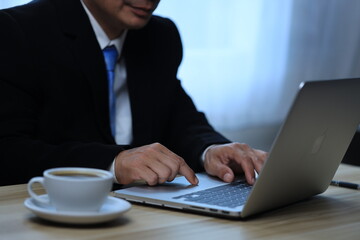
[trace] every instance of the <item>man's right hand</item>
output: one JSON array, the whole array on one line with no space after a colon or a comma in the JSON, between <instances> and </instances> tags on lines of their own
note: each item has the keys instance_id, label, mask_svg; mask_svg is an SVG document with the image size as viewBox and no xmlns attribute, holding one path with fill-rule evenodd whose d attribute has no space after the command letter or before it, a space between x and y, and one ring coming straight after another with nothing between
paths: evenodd
<instances>
[{"instance_id":1,"label":"man's right hand","mask_svg":"<svg viewBox=\"0 0 360 240\"><path fill-rule=\"evenodd\" d=\"M194 172L186 163L184 159L172 152L164 146L158 143L154 143L152 144L120 152L115 159L115 174L117 179L120 184L129 184L135 181L143 180L149 185L151 186L163 183L167 181L172 181L179 174L183 175L191 184L196 185L198 184L198 180Z\"/></svg>"}]
</instances>

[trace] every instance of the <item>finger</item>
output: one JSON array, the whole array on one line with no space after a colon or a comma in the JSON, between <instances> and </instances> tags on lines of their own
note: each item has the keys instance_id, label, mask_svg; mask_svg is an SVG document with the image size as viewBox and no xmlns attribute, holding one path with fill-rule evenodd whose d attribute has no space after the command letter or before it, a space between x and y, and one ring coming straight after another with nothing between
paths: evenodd
<instances>
[{"instance_id":1,"label":"finger","mask_svg":"<svg viewBox=\"0 0 360 240\"><path fill-rule=\"evenodd\" d=\"M194 172L186 163L184 160L180 163L179 173L185 177L192 185L198 185L199 181Z\"/></svg>"},{"instance_id":2,"label":"finger","mask_svg":"<svg viewBox=\"0 0 360 240\"><path fill-rule=\"evenodd\" d=\"M169 180L170 179L174 179L172 178L173 176L175 177L177 173L177 171L172 170L172 169L162 162L156 160L149 163L148 164L148 168L149 168L157 175L158 179L158 183L163 183Z\"/></svg>"},{"instance_id":3,"label":"finger","mask_svg":"<svg viewBox=\"0 0 360 240\"><path fill-rule=\"evenodd\" d=\"M233 171L228 165L221 162L213 162L209 169L208 173L211 175L216 176L225 182L231 182L234 180L235 176L234 172ZM210 170L213 169L213 171Z\"/></svg>"},{"instance_id":4,"label":"finger","mask_svg":"<svg viewBox=\"0 0 360 240\"><path fill-rule=\"evenodd\" d=\"M233 171L230 169L232 168L230 168L225 165L224 166L222 171L221 172L223 173L219 175L221 176L217 176L221 179L225 182L231 183L230 182L234 181L235 176L234 175Z\"/></svg>"},{"instance_id":5,"label":"finger","mask_svg":"<svg viewBox=\"0 0 360 240\"><path fill-rule=\"evenodd\" d=\"M173 157L166 155L165 155L161 157L160 162L167 168L167 172L164 172L164 174L158 175L164 178L166 178L165 180L169 181L173 181L175 178L179 173L182 162L184 162L184 160L180 157Z\"/></svg>"},{"instance_id":6,"label":"finger","mask_svg":"<svg viewBox=\"0 0 360 240\"><path fill-rule=\"evenodd\" d=\"M166 161L164 161L163 162L164 158L162 158L162 162L167 165L171 170L172 168L171 175L168 179L171 181L175 178L178 173L184 176L191 184L196 185L200 182L199 181L194 172L186 163L183 158L182 158L165 147L163 145L159 144L155 144L162 153L170 160Z\"/></svg>"},{"instance_id":7,"label":"finger","mask_svg":"<svg viewBox=\"0 0 360 240\"><path fill-rule=\"evenodd\" d=\"M267 153L261 150L256 150L254 151L255 153L256 158L254 162L253 161L255 169L257 172L257 173L261 173L260 172L266 160L268 155L267 154Z\"/></svg>"},{"instance_id":8,"label":"finger","mask_svg":"<svg viewBox=\"0 0 360 240\"><path fill-rule=\"evenodd\" d=\"M246 181L251 185L253 185L255 182L255 171L254 173L255 168L253 163L253 159L252 157L248 157L239 162L242 168L245 175Z\"/></svg>"},{"instance_id":9,"label":"finger","mask_svg":"<svg viewBox=\"0 0 360 240\"><path fill-rule=\"evenodd\" d=\"M234 155L234 162L239 165L241 166L243 172L244 172L246 180L252 186L255 182L255 166L257 161L257 157L255 153L255 150L253 149L249 146L245 144L241 144L238 146L241 146L240 151L237 151L237 154ZM261 168L260 165L257 165L258 168Z\"/></svg>"},{"instance_id":10,"label":"finger","mask_svg":"<svg viewBox=\"0 0 360 240\"><path fill-rule=\"evenodd\" d=\"M151 169L144 165L145 166L140 166L135 169L127 174L126 173L121 175L120 180L121 178L121 184L140 183L145 183L152 186L157 184L158 180L158 177L156 173L151 170Z\"/></svg>"},{"instance_id":11,"label":"finger","mask_svg":"<svg viewBox=\"0 0 360 240\"><path fill-rule=\"evenodd\" d=\"M153 171L157 173L159 177L159 181L162 183L166 181L173 181L179 172L181 170L179 170L181 166L185 161L179 156L168 149L162 145L158 143L154 143L156 144L153 144L155 150L154 153L154 157L158 161L154 163L152 167Z\"/></svg>"},{"instance_id":12,"label":"finger","mask_svg":"<svg viewBox=\"0 0 360 240\"><path fill-rule=\"evenodd\" d=\"M142 171L140 173L140 178L145 181L148 185L153 186L158 184L159 178L157 174L151 169L146 167L143 168L138 170Z\"/></svg>"}]
</instances>

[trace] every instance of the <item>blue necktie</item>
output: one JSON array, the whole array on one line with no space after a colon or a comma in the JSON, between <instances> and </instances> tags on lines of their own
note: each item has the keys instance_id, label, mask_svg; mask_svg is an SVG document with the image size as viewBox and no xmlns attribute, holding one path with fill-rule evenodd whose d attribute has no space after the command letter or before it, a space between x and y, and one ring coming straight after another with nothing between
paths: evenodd
<instances>
[{"instance_id":1,"label":"blue necktie","mask_svg":"<svg viewBox=\"0 0 360 240\"><path fill-rule=\"evenodd\" d=\"M109 106L110 120L110 125L112 134L115 138L115 121L116 103L116 99L114 89L114 75L115 66L117 61L118 53L114 45L113 45L106 47L103 51L103 52L106 65L108 81Z\"/></svg>"}]
</instances>

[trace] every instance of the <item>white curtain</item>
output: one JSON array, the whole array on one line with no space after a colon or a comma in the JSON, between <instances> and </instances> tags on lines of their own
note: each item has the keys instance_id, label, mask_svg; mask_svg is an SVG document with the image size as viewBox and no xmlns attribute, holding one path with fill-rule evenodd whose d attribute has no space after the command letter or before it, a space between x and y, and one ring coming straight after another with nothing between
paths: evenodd
<instances>
[{"instance_id":1,"label":"white curtain","mask_svg":"<svg viewBox=\"0 0 360 240\"><path fill-rule=\"evenodd\" d=\"M210 122L223 133L238 140L232 133L246 129L260 129L264 126L278 126L285 116L301 81L339 78L360 77L360 0L162 0L155 14L169 17L174 20L180 31L184 46L184 58L178 76L200 110L205 112ZM0 0L0 8L19 4L28 0ZM247 141L246 136L239 136L239 140Z\"/></svg>"},{"instance_id":2,"label":"white curtain","mask_svg":"<svg viewBox=\"0 0 360 240\"><path fill-rule=\"evenodd\" d=\"M287 0L278 1L240 0L229 0L225 2L220 0L182 0L181 4L173 0L160 2L158 13L162 15L167 15L174 19L180 29L185 49L184 59L179 75L187 91L191 94L199 109L205 112L213 125L221 129L232 129L242 127L250 124L254 125L278 121L281 117L274 113L278 105L278 101L281 88L281 82L285 71L289 30L290 30L291 6L291 1Z\"/></svg>"},{"instance_id":3,"label":"white curtain","mask_svg":"<svg viewBox=\"0 0 360 240\"><path fill-rule=\"evenodd\" d=\"M200 109L205 111L213 124L223 129L276 122L282 120L301 81L308 80L354 77L360 77L360 23L360 1L356 0L242 0L180 0L165 0L160 3L157 13L173 18L180 28L185 48L185 56L180 72L180 78Z\"/></svg>"},{"instance_id":4,"label":"white curtain","mask_svg":"<svg viewBox=\"0 0 360 240\"><path fill-rule=\"evenodd\" d=\"M360 77L360 0L206 0L162 0L156 13L172 18L177 24L183 39L185 50L183 63L179 74L184 86L193 98L199 109L205 112L213 125L226 135L234 140L247 142L258 147L268 149L279 126L286 115L300 83L307 80L318 80L340 78Z\"/></svg>"},{"instance_id":5,"label":"white curtain","mask_svg":"<svg viewBox=\"0 0 360 240\"><path fill-rule=\"evenodd\" d=\"M8 8L10 7L19 5L24 4L28 2L30 2L30 0L0 0L0 9Z\"/></svg>"}]
</instances>

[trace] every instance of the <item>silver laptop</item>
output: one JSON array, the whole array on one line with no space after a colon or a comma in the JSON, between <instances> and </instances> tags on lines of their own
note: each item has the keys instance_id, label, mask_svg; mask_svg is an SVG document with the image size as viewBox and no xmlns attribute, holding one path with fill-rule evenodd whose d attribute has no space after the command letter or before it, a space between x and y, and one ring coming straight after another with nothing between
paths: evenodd
<instances>
[{"instance_id":1,"label":"silver laptop","mask_svg":"<svg viewBox=\"0 0 360 240\"><path fill-rule=\"evenodd\" d=\"M184 177L178 177L174 181L153 187L141 185L115 191L114 195L132 202L140 203L194 212L205 213L223 217L242 218L262 212L285 206L308 198L325 191L328 187L360 123L360 79L345 79L341 80L315 81L302 83L291 109L274 142L266 162L254 185L250 186L241 178L230 184L218 180L203 173L197 174L200 182L198 186L191 186ZM216 192L221 192L218 197Z\"/></svg>"}]
</instances>

